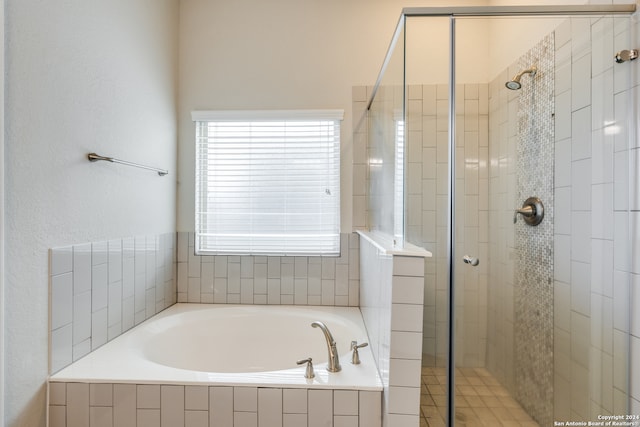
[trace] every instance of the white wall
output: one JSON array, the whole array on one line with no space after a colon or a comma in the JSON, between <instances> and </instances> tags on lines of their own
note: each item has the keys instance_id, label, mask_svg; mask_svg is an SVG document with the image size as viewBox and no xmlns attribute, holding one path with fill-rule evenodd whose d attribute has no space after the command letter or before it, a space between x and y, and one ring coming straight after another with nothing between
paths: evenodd
<instances>
[{"instance_id":1,"label":"white wall","mask_svg":"<svg viewBox=\"0 0 640 427\"><path fill-rule=\"evenodd\" d=\"M446 17L415 17L409 19L406 24L407 46L406 60L408 85L432 84L447 84L449 80L450 37L449 33L450 19ZM456 19L456 82L461 83L487 83L489 76L489 71L491 67L489 60L490 45L488 41L492 21L485 19Z\"/></svg>"},{"instance_id":2,"label":"white wall","mask_svg":"<svg viewBox=\"0 0 640 427\"><path fill-rule=\"evenodd\" d=\"M61 2L45 2L34 0L8 0L6 7L6 116L5 178L6 236L5 311L6 370L4 379L7 392L5 420L8 426L43 426L45 413L45 385L48 369L48 249L52 247L126 236L175 231L176 154L177 0L72 0ZM151 172L103 162L92 164L85 159L90 151L169 169L170 175L162 178Z\"/></svg>"},{"instance_id":3,"label":"white wall","mask_svg":"<svg viewBox=\"0 0 640 427\"><path fill-rule=\"evenodd\" d=\"M362 0L313 2L294 0L281 0L270 2L251 0L230 1L196 0L181 0L180 5L179 166L178 211L178 231L194 231L194 128L189 111L196 109L284 109L307 108L345 108L345 118L342 124L342 232L351 232L352 191L351 98L353 86L374 84L399 16L403 7L424 6L426 1ZM485 1L467 0L466 5L481 4ZM426 4L446 6L448 2L426 2Z\"/></svg>"}]
</instances>

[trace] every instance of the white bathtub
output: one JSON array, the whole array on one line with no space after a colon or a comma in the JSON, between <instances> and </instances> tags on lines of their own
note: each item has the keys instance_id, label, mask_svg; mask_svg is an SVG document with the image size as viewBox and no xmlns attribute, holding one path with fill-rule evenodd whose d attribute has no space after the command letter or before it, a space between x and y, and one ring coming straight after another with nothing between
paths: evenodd
<instances>
[{"instance_id":1,"label":"white bathtub","mask_svg":"<svg viewBox=\"0 0 640 427\"><path fill-rule=\"evenodd\" d=\"M350 341L355 340L359 343L367 341L367 335L359 308L304 306L273 306L194 304L176 304L60 371L49 379L53 382L121 383L150 384L192 384L343 389L381 391L382 384L369 347L359 349L361 364L351 365ZM327 371L327 346L322 330L310 327L313 321L320 321L326 324L336 340L342 371L334 374ZM296 366L296 360L312 356L316 375L312 380L304 378L305 366Z\"/></svg>"}]
</instances>

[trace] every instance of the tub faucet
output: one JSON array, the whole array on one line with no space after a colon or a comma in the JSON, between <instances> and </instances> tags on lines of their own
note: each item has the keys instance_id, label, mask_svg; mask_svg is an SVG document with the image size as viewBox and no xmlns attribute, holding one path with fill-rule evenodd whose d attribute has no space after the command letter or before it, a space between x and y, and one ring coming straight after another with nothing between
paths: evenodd
<instances>
[{"instance_id":1,"label":"tub faucet","mask_svg":"<svg viewBox=\"0 0 640 427\"><path fill-rule=\"evenodd\" d=\"M328 363L327 370L330 372L337 372L341 371L341 365L340 367L339 357L335 341L331 333L327 327L324 323L318 321L314 321L311 325L312 327L317 328L319 327L323 332L326 340L328 351Z\"/></svg>"}]
</instances>

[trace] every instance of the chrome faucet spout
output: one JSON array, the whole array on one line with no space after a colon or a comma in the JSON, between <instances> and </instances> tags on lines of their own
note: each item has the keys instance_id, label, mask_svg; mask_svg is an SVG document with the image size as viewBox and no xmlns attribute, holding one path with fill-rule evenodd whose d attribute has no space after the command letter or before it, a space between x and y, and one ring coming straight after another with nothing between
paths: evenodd
<instances>
[{"instance_id":1,"label":"chrome faucet spout","mask_svg":"<svg viewBox=\"0 0 640 427\"><path fill-rule=\"evenodd\" d=\"M328 351L328 363L327 370L330 372L337 372L341 371L341 365L340 367L339 357L335 341L331 333L325 324L319 321L315 321L310 325L315 328L320 328L324 334L326 340Z\"/></svg>"}]
</instances>

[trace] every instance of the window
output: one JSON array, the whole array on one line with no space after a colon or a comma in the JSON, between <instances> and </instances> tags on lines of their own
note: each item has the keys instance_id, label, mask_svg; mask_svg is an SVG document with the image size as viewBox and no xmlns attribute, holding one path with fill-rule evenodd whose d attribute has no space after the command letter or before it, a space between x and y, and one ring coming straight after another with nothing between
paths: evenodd
<instances>
[{"instance_id":1,"label":"window","mask_svg":"<svg viewBox=\"0 0 640 427\"><path fill-rule=\"evenodd\" d=\"M192 118L196 125L196 253L203 254L304 255L339 255L340 245L340 122L344 113L337 110L306 110L298 111L192 111Z\"/></svg>"}]
</instances>

